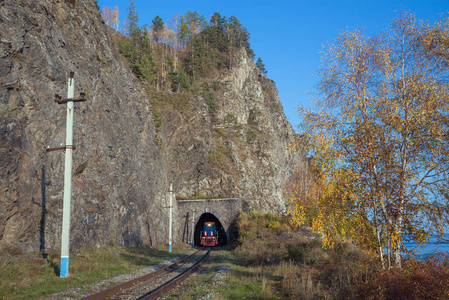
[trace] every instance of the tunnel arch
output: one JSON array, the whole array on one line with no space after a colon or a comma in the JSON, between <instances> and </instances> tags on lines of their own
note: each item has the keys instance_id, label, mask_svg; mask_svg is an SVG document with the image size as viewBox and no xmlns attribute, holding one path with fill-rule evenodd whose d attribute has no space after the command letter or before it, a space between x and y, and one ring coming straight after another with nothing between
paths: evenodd
<instances>
[{"instance_id":1,"label":"tunnel arch","mask_svg":"<svg viewBox=\"0 0 449 300\"><path fill-rule=\"evenodd\" d=\"M203 228L205 222L215 222L217 233L218 231L218 246L222 246L227 245L228 241L227 240L227 235L226 230L221 222L218 217L217 217L212 213L208 212L205 212L201 214L201 215L198 219L195 224L194 235L194 245L197 246L201 246L200 241L201 237L200 235Z\"/></svg>"},{"instance_id":2,"label":"tunnel arch","mask_svg":"<svg viewBox=\"0 0 449 300\"><path fill-rule=\"evenodd\" d=\"M220 240L221 244L231 244L236 237L235 226L235 221L236 219L243 209L242 200L239 198L227 198L223 199L204 199L184 200L176 199L177 208L174 223L180 225L175 228L173 240L178 241L187 242L195 245L199 244L199 236L195 236L202 230L195 230L201 217L206 213L209 213L218 219L225 233L221 235L224 240ZM212 218L210 214L208 218ZM200 223L204 222L202 219Z\"/></svg>"}]
</instances>

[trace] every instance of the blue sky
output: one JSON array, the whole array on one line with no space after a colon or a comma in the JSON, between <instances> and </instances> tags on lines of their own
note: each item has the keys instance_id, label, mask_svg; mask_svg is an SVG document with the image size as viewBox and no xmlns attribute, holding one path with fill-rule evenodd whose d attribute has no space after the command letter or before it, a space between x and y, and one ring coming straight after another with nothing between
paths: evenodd
<instances>
[{"instance_id":1,"label":"blue sky","mask_svg":"<svg viewBox=\"0 0 449 300\"><path fill-rule=\"evenodd\" d=\"M203 15L208 19L214 12L219 12L223 16L229 17L233 15L237 17L242 25L246 27L250 34L250 44L256 55L256 59L261 57L268 72L266 76L275 81L286 116L295 129L299 122L296 109L300 105L311 108L311 102L308 92L312 92L318 79L314 74L321 62L321 51L324 44L331 43L344 29L364 28L366 35L374 35L387 27L399 11L404 9L415 14L416 18L420 20L433 22L443 14L449 12L449 0L383 0L379 1L349 0L309 0L305 1L281 0L277 1L255 0L240 0L216 1L204 0L194 1L166 0L160 1L134 0L134 4L140 20L140 26L145 23L150 25L155 16L159 15L167 24L175 13L183 14L190 10ZM128 0L97 0L101 7L119 7L119 17L121 24L127 15Z\"/></svg>"}]
</instances>

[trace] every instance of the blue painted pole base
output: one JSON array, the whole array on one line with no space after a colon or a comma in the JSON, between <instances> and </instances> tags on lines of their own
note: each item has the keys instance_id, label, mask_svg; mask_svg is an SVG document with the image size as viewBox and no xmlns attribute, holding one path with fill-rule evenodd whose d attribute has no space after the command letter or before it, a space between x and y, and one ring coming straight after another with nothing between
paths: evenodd
<instances>
[{"instance_id":1,"label":"blue painted pole base","mask_svg":"<svg viewBox=\"0 0 449 300\"><path fill-rule=\"evenodd\" d=\"M69 269L69 257L61 257L60 275L61 279L62 278L68 277L69 273L68 271Z\"/></svg>"},{"instance_id":2,"label":"blue painted pole base","mask_svg":"<svg viewBox=\"0 0 449 300\"><path fill-rule=\"evenodd\" d=\"M169 244L169 252L172 252L172 246L173 245Z\"/></svg>"}]
</instances>

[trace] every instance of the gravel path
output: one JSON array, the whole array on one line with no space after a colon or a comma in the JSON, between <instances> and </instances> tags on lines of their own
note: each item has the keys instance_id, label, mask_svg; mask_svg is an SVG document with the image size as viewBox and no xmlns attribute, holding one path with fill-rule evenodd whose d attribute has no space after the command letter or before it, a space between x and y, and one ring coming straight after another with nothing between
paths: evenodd
<instances>
[{"instance_id":1,"label":"gravel path","mask_svg":"<svg viewBox=\"0 0 449 300\"><path fill-rule=\"evenodd\" d=\"M182 283L176 288L164 297L159 298L162 299L190 299L188 295L194 294L196 299L204 300L207 299L212 299L216 296L218 296L218 290L219 286L224 284L225 275L231 270L223 264L228 260L227 256L223 253L227 251L215 251L213 250L207 260L199 270ZM201 295L197 295L199 290L203 291ZM204 278L208 278L205 282ZM212 272L212 276L207 276L211 274Z\"/></svg>"}]
</instances>

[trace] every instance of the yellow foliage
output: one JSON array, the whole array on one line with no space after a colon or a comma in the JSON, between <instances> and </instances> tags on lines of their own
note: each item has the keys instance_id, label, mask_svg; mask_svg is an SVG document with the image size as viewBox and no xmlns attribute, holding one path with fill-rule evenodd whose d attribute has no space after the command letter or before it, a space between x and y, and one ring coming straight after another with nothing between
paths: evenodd
<instances>
[{"instance_id":1,"label":"yellow foliage","mask_svg":"<svg viewBox=\"0 0 449 300\"><path fill-rule=\"evenodd\" d=\"M319 74L321 78L318 89L323 97L319 99L316 113L298 108L302 119L301 132L294 146L313 156L307 168L309 179L292 187L290 212L295 222L309 225L313 230L322 234L324 244L331 248L337 239L348 238L377 251L382 261L385 247L395 254L396 263L400 266L400 251L405 234L418 242L423 242L432 234L444 234L442 223L449 226L449 193L445 192L449 187L449 121L449 85L447 81L449 77L449 18L431 25L417 24L412 15L402 13L393 22L388 33L367 39L360 30L343 32L334 45L329 45Z\"/></svg>"}]
</instances>

